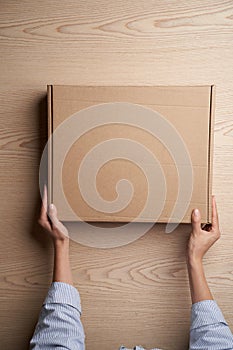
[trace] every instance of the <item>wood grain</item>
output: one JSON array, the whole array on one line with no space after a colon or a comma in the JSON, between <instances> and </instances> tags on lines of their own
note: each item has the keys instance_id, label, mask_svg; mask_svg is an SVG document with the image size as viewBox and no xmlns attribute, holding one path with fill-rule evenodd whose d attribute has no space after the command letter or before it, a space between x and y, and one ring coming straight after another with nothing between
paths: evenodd
<instances>
[{"instance_id":1,"label":"wood grain","mask_svg":"<svg viewBox=\"0 0 233 350\"><path fill-rule=\"evenodd\" d=\"M122 85L176 85L215 84L217 88L215 126L213 191L216 195L222 232L221 240L209 251L205 259L205 268L210 286L227 320L232 328L233 296L233 218L232 214L233 202L232 190L233 186L233 84L232 80L233 1L171 1L79 1L69 0L65 2L12 0L1 3L0 27L1 61L0 113L1 121L0 135L1 199L1 283L0 287L1 307L1 348L8 350L26 349L51 279L52 265L52 253L51 246L35 223L39 204L38 175L40 157L46 138L46 105L45 100L47 84ZM148 348L157 346L166 349L187 349L190 306L190 301L184 253L190 226L180 226L173 235L164 235L164 226L156 225L147 234L129 245L111 249L94 249L72 242L71 257L75 283L81 294L87 350L106 349L116 349L122 344L129 347L139 343Z\"/></svg>"}]
</instances>

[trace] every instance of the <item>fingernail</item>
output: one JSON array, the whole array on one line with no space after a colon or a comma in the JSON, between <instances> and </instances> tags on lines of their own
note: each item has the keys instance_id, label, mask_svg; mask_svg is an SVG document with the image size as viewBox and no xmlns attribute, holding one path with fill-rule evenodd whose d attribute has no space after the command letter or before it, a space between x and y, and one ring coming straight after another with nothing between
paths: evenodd
<instances>
[{"instance_id":1,"label":"fingernail","mask_svg":"<svg viewBox=\"0 0 233 350\"><path fill-rule=\"evenodd\" d=\"M194 210L194 215L197 216L199 215L199 210L197 209Z\"/></svg>"},{"instance_id":2,"label":"fingernail","mask_svg":"<svg viewBox=\"0 0 233 350\"><path fill-rule=\"evenodd\" d=\"M52 202L49 207L52 211L54 208L54 204Z\"/></svg>"}]
</instances>

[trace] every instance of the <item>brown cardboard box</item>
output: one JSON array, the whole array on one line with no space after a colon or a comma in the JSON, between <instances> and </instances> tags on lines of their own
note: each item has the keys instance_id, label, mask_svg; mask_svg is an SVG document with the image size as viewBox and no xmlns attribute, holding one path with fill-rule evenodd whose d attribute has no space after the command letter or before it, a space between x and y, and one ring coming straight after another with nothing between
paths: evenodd
<instances>
[{"instance_id":1,"label":"brown cardboard box","mask_svg":"<svg viewBox=\"0 0 233 350\"><path fill-rule=\"evenodd\" d=\"M48 120L50 141L49 146L49 175L48 179L49 201L54 203L58 210L60 221L99 221L128 222L133 220L137 222L174 222L189 223L191 210L197 206L201 211L203 222L211 222L213 128L214 118L214 86L69 86L49 85L48 90ZM130 186L126 182L116 183L122 179L126 179L131 182L134 192L130 192ZM83 159L87 163L80 172ZM120 191L118 198L116 192Z\"/></svg>"}]
</instances>

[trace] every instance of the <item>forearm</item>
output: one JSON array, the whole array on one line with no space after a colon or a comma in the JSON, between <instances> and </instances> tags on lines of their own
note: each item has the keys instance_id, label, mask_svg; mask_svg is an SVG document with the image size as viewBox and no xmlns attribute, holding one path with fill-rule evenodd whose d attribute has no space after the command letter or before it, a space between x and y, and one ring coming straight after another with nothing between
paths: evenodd
<instances>
[{"instance_id":1,"label":"forearm","mask_svg":"<svg viewBox=\"0 0 233 350\"><path fill-rule=\"evenodd\" d=\"M37 324L32 338L30 342L30 350L45 350L57 348L62 349L68 349L72 350L75 349L84 350L85 348L84 342L85 338L84 331L80 317L81 313L81 305L79 293L74 287L69 284L60 282L53 282L49 290L49 292L43 304Z\"/></svg>"},{"instance_id":2,"label":"forearm","mask_svg":"<svg viewBox=\"0 0 233 350\"><path fill-rule=\"evenodd\" d=\"M191 260L193 259L188 259L187 265L188 269L189 280L191 296L192 302L193 304L200 301L207 300L213 300L213 297L209 288L205 275L203 265L201 260L197 261Z\"/></svg>"},{"instance_id":3,"label":"forearm","mask_svg":"<svg viewBox=\"0 0 233 350\"><path fill-rule=\"evenodd\" d=\"M188 269L192 302L190 332L190 340L189 349L194 350L198 349L202 350L211 349L233 349L233 337L229 327L222 313L212 295L208 286L205 276L202 262L200 259L199 262L188 262Z\"/></svg>"},{"instance_id":4,"label":"forearm","mask_svg":"<svg viewBox=\"0 0 233 350\"><path fill-rule=\"evenodd\" d=\"M53 278L53 282L60 282L67 283L73 285L72 273L71 272L69 254L69 240L65 240L63 241L55 241L54 244L54 261Z\"/></svg>"}]
</instances>

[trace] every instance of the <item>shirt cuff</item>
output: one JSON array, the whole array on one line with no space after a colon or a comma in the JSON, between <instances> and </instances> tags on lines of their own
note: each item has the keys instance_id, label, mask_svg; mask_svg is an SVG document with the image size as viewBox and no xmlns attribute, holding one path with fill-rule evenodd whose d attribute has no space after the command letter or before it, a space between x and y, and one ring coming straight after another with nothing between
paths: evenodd
<instances>
[{"instance_id":1,"label":"shirt cuff","mask_svg":"<svg viewBox=\"0 0 233 350\"><path fill-rule=\"evenodd\" d=\"M82 310L81 309L81 302L79 293L75 287L69 284L61 282L52 282L51 286L50 287L46 298L45 299L43 304L56 303L63 304L67 304L77 309L81 315Z\"/></svg>"},{"instance_id":2,"label":"shirt cuff","mask_svg":"<svg viewBox=\"0 0 233 350\"><path fill-rule=\"evenodd\" d=\"M191 314L191 325L190 330L195 329L200 327L217 323L223 323L227 325L228 325L222 313L215 300L203 300L192 305Z\"/></svg>"}]
</instances>

